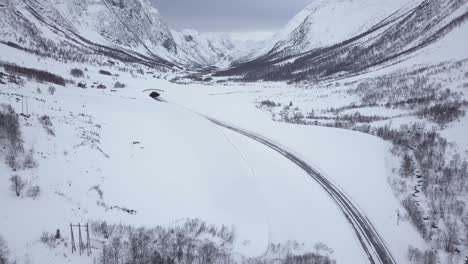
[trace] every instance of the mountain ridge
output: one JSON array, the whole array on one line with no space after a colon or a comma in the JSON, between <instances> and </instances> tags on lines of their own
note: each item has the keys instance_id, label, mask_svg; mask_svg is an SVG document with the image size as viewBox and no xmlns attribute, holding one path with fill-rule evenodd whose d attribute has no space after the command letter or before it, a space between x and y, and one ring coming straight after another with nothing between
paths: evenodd
<instances>
[{"instance_id":1,"label":"mountain ridge","mask_svg":"<svg viewBox=\"0 0 468 264\"><path fill-rule=\"evenodd\" d=\"M250 60L238 63L228 70L219 72L216 76L239 76L246 80L286 80L291 81L314 80L364 71L376 66L385 64L397 58L401 58L429 45L442 38L453 29L465 23L468 16L468 3L464 1L451 0L442 2L431 0L427 0L420 2L412 2L408 5L404 5L365 30L357 35L353 35L349 38L344 38L335 43L331 42L327 45L303 49L298 51L290 50L286 47L269 50ZM294 39L288 39L289 43L294 42ZM306 38L307 34L299 37ZM296 27L293 31L300 31ZM300 24L301 29L304 24Z\"/></svg>"}]
</instances>

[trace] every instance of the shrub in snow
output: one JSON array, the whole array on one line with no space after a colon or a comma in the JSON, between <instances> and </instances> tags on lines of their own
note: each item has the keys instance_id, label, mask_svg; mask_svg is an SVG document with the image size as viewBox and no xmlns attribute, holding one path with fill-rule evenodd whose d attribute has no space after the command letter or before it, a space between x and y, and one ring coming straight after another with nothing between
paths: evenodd
<instances>
[{"instance_id":1,"label":"shrub in snow","mask_svg":"<svg viewBox=\"0 0 468 264\"><path fill-rule=\"evenodd\" d=\"M65 86L66 82L66 80L60 76L53 74L49 72L35 69L31 68L27 68L16 65L4 64L3 66L6 71L11 74L23 76L29 79L33 79L39 82L46 82L53 83L58 85Z\"/></svg>"},{"instance_id":2,"label":"shrub in snow","mask_svg":"<svg viewBox=\"0 0 468 264\"><path fill-rule=\"evenodd\" d=\"M46 243L48 243L50 238L49 233L46 231L44 231L41 236L40 238L41 242Z\"/></svg>"},{"instance_id":3,"label":"shrub in snow","mask_svg":"<svg viewBox=\"0 0 468 264\"><path fill-rule=\"evenodd\" d=\"M73 69L72 69L70 73L73 77L77 78L81 78L84 77L84 72L80 69L75 68Z\"/></svg>"},{"instance_id":4,"label":"shrub in snow","mask_svg":"<svg viewBox=\"0 0 468 264\"><path fill-rule=\"evenodd\" d=\"M457 120L465 115L464 106L465 108L465 103L460 102L456 101L457 102L450 102L438 103L432 106L422 108L417 114L421 118L426 118L438 124L442 127L451 122Z\"/></svg>"},{"instance_id":5,"label":"shrub in snow","mask_svg":"<svg viewBox=\"0 0 468 264\"><path fill-rule=\"evenodd\" d=\"M27 196L31 198L37 198L40 194L40 186L36 186L38 185L29 187L26 193Z\"/></svg>"},{"instance_id":6,"label":"shrub in snow","mask_svg":"<svg viewBox=\"0 0 468 264\"><path fill-rule=\"evenodd\" d=\"M439 263L439 257L436 251L426 250L428 251L422 251L417 248L413 247L410 245L408 248L408 259L409 259L411 263L422 264L434 264Z\"/></svg>"},{"instance_id":7,"label":"shrub in snow","mask_svg":"<svg viewBox=\"0 0 468 264\"><path fill-rule=\"evenodd\" d=\"M125 84L121 83L118 81L114 84L114 88L125 88Z\"/></svg>"},{"instance_id":8,"label":"shrub in snow","mask_svg":"<svg viewBox=\"0 0 468 264\"><path fill-rule=\"evenodd\" d=\"M4 237L0 236L0 264L8 264L9 262L8 258L9 256L9 250L6 241L2 238Z\"/></svg>"},{"instance_id":9,"label":"shrub in snow","mask_svg":"<svg viewBox=\"0 0 468 264\"><path fill-rule=\"evenodd\" d=\"M270 107L275 107L278 105L273 101L269 100L265 100L261 102L260 103L261 106Z\"/></svg>"},{"instance_id":10,"label":"shrub in snow","mask_svg":"<svg viewBox=\"0 0 468 264\"><path fill-rule=\"evenodd\" d=\"M54 95L56 91L56 88L52 86L49 86L48 89L48 91L50 95Z\"/></svg>"},{"instance_id":11,"label":"shrub in snow","mask_svg":"<svg viewBox=\"0 0 468 264\"><path fill-rule=\"evenodd\" d=\"M399 171L401 175L405 177L409 177L414 175L415 171L414 163L412 159L408 154L404 154L402 160L401 167Z\"/></svg>"},{"instance_id":12,"label":"shrub in snow","mask_svg":"<svg viewBox=\"0 0 468 264\"><path fill-rule=\"evenodd\" d=\"M17 160L17 153L14 151L10 150L8 154L5 157L5 161L8 166L14 171L16 171L20 166L20 165Z\"/></svg>"},{"instance_id":13,"label":"shrub in snow","mask_svg":"<svg viewBox=\"0 0 468 264\"><path fill-rule=\"evenodd\" d=\"M53 130L53 125L51 120L49 116L47 115L41 115L43 116L39 117L39 121L44 128L47 132L50 135L55 136L55 132Z\"/></svg>"},{"instance_id":14,"label":"shrub in snow","mask_svg":"<svg viewBox=\"0 0 468 264\"><path fill-rule=\"evenodd\" d=\"M38 87L36 90L36 91L38 94L42 94L42 90Z\"/></svg>"},{"instance_id":15,"label":"shrub in snow","mask_svg":"<svg viewBox=\"0 0 468 264\"><path fill-rule=\"evenodd\" d=\"M87 88L87 86L85 82L79 82L77 86L80 88L85 89Z\"/></svg>"},{"instance_id":16,"label":"shrub in snow","mask_svg":"<svg viewBox=\"0 0 468 264\"><path fill-rule=\"evenodd\" d=\"M56 239L56 235L48 233L50 232L44 231L41 236L40 239L40 241L52 248L54 248L56 245L57 240L61 239L62 238Z\"/></svg>"},{"instance_id":17,"label":"shrub in snow","mask_svg":"<svg viewBox=\"0 0 468 264\"><path fill-rule=\"evenodd\" d=\"M99 70L99 73L103 75L112 76L112 74L108 71L103 70Z\"/></svg>"},{"instance_id":18,"label":"shrub in snow","mask_svg":"<svg viewBox=\"0 0 468 264\"><path fill-rule=\"evenodd\" d=\"M427 227L426 227L424 222L422 213L419 209L418 205L416 203L411 197L412 196L408 196L407 198L403 200L402 204L404 208L405 208L408 214L408 216L410 220L415 226L424 238L426 238L427 234Z\"/></svg>"},{"instance_id":19,"label":"shrub in snow","mask_svg":"<svg viewBox=\"0 0 468 264\"><path fill-rule=\"evenodd\" d=\"M0 147L7 150L5 158L6 163L14 170L18 169L18 164L17 160L19 153L23 152L23 144L20 127L19 117L11 105L6 105L2 104L0 107Z\"/></svg>"},{"instance_id":20,"label":"shrub in snow","mask_svg":"<svg viewBox=\"0 0 468 264\"><path fill-rule=\"evenodd\" d=\"M61 239L61 233L59 229L56 230L55 239Z\"/></svg>"},{"instance_id":21,"label":"shrub in snow","mask_svg":"<svg viewBox=\"0 0 468 264\"><path fill-rule=\"evenodd\" d=\"M37 167L37 165L36 160L35 162L33 155L34 151L32 148L26 155L23 162L23 168L26 169L31 169Z\"/></svg>"},{"instance_id":22,"label":"shrub in snow","mask_svg":"<svg viewBox=\"0 0 468 264\"><path fill-rule=\"evenodd\" d=\"M16 175L15 175L10 178L10 190L14 192L19 197L25 186L25 183L20 176Z\"/></svg>"}]
</instances>

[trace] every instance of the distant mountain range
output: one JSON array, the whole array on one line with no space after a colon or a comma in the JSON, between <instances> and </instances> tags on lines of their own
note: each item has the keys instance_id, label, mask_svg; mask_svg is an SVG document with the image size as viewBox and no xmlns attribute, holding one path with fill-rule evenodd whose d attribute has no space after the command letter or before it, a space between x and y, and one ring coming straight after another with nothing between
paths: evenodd
<instances>
[{"instance_id":1,"label":"distant mountain range","mask_svg":"<svg viewBox=\"0 0 468 264\"><path fill-rule=\"evenodd\" d=\"M148 64L169 67L202 67L216 65L227 65L237 51L234 41L224 34L214 34L202 35L194 31L175 32L170 30L156 9L146 0L21 0L0 0L0 25L1 41L6 44L50 56L51 53L68 51L81 54L101 54L113 56L126 61L140 61ZM69 59L74 60L76 55L71 55Z\"/></svg>"},{"instance_id":2,"label":"distant mountain range","mask_svg":"<svg viewBox=\"0 0 468 264\"><path fill-rule=\"evenodd\" d=\"M111 57L127 62L132 62L169 69L174 68L223 68L217 75L230 76L240 76L246 80L313 80L359 72L401 58L442 38L455 28L466 25L468 14L468 0L383 0L378 2L370 0L316 0L297 15L279 32L270 39L260 43L251 49L239 42L234 41L226 34L201 34L194 30L171 31L155 7L145 0L0 0L0 41L10 46L58 59L76 61L91 60L98 63Z\"/></svg>"}]
</instances>

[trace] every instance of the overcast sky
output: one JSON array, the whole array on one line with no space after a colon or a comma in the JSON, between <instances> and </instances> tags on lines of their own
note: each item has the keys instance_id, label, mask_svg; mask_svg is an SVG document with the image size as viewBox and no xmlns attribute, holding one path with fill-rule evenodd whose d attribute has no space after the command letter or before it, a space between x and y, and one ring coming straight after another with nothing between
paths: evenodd
<instances>
[{"instance_id":1,"label":"overcast sky","mask_svg":"<svg viewBox=\"0 0 468 264\"><path fill-rule=\"evenodd\" d=\"M222 32L235 33L234 36L238 38L254 38L263 37L282 28L292 17L314 0L152 0L155 5L172 29L179 30L186 28L196 29L202 32ZM260 32L254 35L253 32Z\"/></svg>"}]
</instances>

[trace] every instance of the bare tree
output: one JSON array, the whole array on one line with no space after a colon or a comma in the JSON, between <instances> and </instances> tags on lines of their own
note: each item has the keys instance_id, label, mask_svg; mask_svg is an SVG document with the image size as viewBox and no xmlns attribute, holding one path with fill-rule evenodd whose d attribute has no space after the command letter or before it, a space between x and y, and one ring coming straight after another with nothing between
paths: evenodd
<instances>
[{"instance_id":1,"label":"bare tree","mask_svg":"<svg viewBox=\"0 0 468 264\"><path fill-rule=\"evenodd\" d=\"M445 250L450 253L455 251L455 243L457 242L459 233L458 232L458 226L455 220L449 220L447 221L446 222L446 229L444 232L442 237L443 241L443 245Z\"/></svg>"},{"instance_id":2,"label":"bare tree","mask_svg":"<svg viewBox=\"0 0 468 264\"><path fill-rule=\"evenodd\" d=\"M56 90L57 89L53 86L49 86L48 89L48 91L50 95L54 95Z\"/></svg>"},{"instance_id":3,"label":"bare tree","mask_svg":"<svg viewBox=\"0 0 468 264\"><path fill-rule=\"evenodd\" d=\"M405 177L409 177L413 175L415 171L415 170L412 158L407 154L405 154L402 159L402 162L400 170L400 174Z\"/></svg>"},{"instance_id":4,"label":"bare tree","mask_svg":"<svg viewBox=\"0 0 468 264\"><path fill-rule=\"evenodd\" d=\"M6 241L2 238L4 237L0 236L0 264L7 264L9 263L8 259L9 255L9 250Z\"/></svg>"},{"instance_id":5,"label":"bare tree","mask_svg":"<svg viewBox=\"0 0 468 264\"><path fill-rule=\"evenodd\" d=\"M211 264L215 262L217 253L217 247L211 242L207 242L209 243L204 244L200 249L199 255L201 264Z\"/></svg>"},{"instance_id":6,"label":"bare tree","mask_svg":"<svg viewBox=\"0 0 468 264\"><path fill-rule=\"evenodd\" d=\"M114 237L111 242L111 246L114 260L114 263L118 264L119 262L119 258L121 254L122 244L121 237Z\"/></svg>"},{"instance_id":7,"label":"bare tree","mask_svg":"<svg viewBox=\"0 0 468 264\"><path fill-rule=\"evenodd\" d=\"M408 249L408 257L410 261L410 262L415 263L420 263L421 261L422 255L423 257L423 252L417 248L410 245Z\"/></svg>"},{"instance_id":8,"label":"bare tree","mask_svg":"<svg viewBox=\"0 0 468 264\"><path fill-rule=\"evenodd\" d=\"M10 190L15 192L18 197L20 196L22 191L24 188L26 184L25 183L21 178L20 176L16 175L15 175L10 178L11 185L10 186Z\"/></svg>"},{"instance_id":9,"label":"bare tree","mask_svg":"<svg viewBox=\"0 0 468 264\"><path fill-rule=\"evenodd\" d=\"M439 255L438 257L437 252L433 251L426 251L422 257L423 261L424 264L437 264L439 260Z\"/></svg>"}]
</instances>

